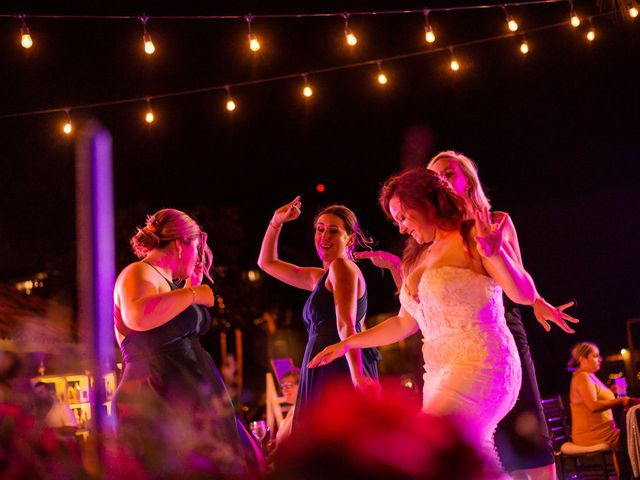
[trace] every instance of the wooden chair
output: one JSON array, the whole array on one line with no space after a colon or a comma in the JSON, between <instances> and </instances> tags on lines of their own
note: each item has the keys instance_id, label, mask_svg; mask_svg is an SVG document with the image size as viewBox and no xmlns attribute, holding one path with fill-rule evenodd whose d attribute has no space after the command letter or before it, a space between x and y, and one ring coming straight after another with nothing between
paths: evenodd
<instances>
[{"instance_id":1,"label":"wooden chair","mask_svg":"<svg viewBox=\"0 0 640 480\"><path fill-rule=\"evenodd\" d=\"M572 461L574 475L567 478L586 479L608 479L616 476L614 454L609 444L604 443L588 447L577 445L571 441L570 426L566 409L560 395L541 400L549 432L551 436L555 455L559 463L561 480L565 479L565 465L568 459Z\"/></svg>"}]
</instances>

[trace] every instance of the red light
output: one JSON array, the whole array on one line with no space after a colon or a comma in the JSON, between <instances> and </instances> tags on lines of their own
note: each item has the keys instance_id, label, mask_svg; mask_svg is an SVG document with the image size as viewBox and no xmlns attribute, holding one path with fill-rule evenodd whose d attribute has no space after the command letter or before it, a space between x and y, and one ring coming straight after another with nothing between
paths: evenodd
<instances>
[{"instance_id":1,"label":"red light","mask_svg":"<svg viewBox=\"0 0 640 480\"><path fill-rule=\"evenodd\" d=\"M323 184L319 184L316 186L316 190L321 193L325 191L325 186Z\"/></svg>"}]
</instances>

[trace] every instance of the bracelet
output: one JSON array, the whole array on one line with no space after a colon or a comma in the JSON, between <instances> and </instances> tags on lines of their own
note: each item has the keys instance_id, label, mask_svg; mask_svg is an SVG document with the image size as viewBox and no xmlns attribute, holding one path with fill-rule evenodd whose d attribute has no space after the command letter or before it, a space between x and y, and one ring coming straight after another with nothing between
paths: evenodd
<instances>
[{"instance_id":1,"label":"bracelet","mask_svg":"<svg viewBox=\"0 0 640 480\"><path fill-rule=\"evenodd\" d=\"M271 227L277 230L281 229L282 225L281 223L279 226L277 226L273 225L272 221L270 221L269 224Z\"/></svg>"},{"instance_id":2,"label":"bracelet","mask_svg":"<svg viewBox=\"0 0 640 480\"><path fill-rule=\"evenodd\" d=\"M188 287L190 290L192 294L192 301L191 303L192 305L195 304L196 300L196 292L194 288L192 287Z\"/></svg>"}]
</instances>

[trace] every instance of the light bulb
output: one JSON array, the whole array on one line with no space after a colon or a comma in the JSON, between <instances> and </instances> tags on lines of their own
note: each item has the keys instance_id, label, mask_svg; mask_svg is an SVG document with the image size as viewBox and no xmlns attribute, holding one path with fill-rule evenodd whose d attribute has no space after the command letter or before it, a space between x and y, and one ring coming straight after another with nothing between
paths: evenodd
<instances>
[{"instance_id":1,"label":"light bulb","mask_svg":"<svg viewBox=\"0 0 640 480\"><path fill-rule=\"evenodd\" d=\"M70 120L69 120L64 124L63 128L63 132L67 135L69 135L72 131L73 128Z\"/></svg>"},{"instance_id":2,"label":"light bulb","mask_svg":"<svg viewBox=\"0 0 640 480\"><path fill-rule=\"evenodd\" d=\"M28 49L32 47L33 43L33 41L28 28L25 24L21 28L21 44L23 48Z\"/></svg>"},{"instance_id":3,"label":"light bulb","mask_svg":"<svg viewBox=\"0 0 640 480\"><path fill-rule=\"evenodd\" d=\"M524 39L520 45L520 49L521 53L526 55L529 51L529 47L527 42L526 41Z\"/></svg>"},{"instance_id":4,"label":"light bulb","mask_svg":"<svg viewBox=\"0 0 640 480\"><path fill-rule=\"evenodd\" d=\"M380 72L377 77L377 80L379 84L384 85L388 83L388 79L386 75L382 72Z\"/></svg>"},{"instance_id":5,"label":"light bulb","mask_svg":"<svg viewBox=\"0 0 640 480\"><path fill-rule=\"evenodd\" d=\"M355 46L358 42L358 40L356 36L352 31L351 29L346 29L345 32L346 41L349 46Z\"/></svg>"},{"instance_id":6,"label":"light bulb","mask_svg":"<svg viewBox=\"0 0 640 480\"><path fill-rule=\"evenodd\" d=\"M230 112L235 110L236 109L236 105L233 99L229 98L226 103L226 109Z\"/></svg>"},{"instance_id":7,"label":"light bulb","mask_svg":"<svg viewBox=\"0 0 640 480\"><path fill-rule=\"evenodd\" d=\"M154 53L155 51L155 47L151 38L150 34L146 31L143 36L144 46L144 50L146 54L150 55Z\"/></svg>"},{"instance_id":8,"label":"light bulb","mask_svg":"<svg viewBox=\"0 0 640 480\"><path fill-rule=\"evenodd\" d=\"M634 18L638 17L638 13L639 13L637 8L636 7L633 7L629 8L628 12L631 17Z\"/></svg>"},{"instance_id":9,"label":"light bulb","mask_svg":"<svg viewBox=\"0 0 640 480\"><path fill-rule=\"evenodd\" d=\"M154 122L155 118L153 111L150 109L146 112L145 117L145 121L150 124Z\"/></svg>"},{"instance_id":10,"label":"light bulb","mask_svg":"<svg viewBox=\"0 0 640 480\"><path fill-rule=\"evenodd\" d=\"M451 70L456 71L460 70L460 66L457 60L456 59L452 59L450 63L450 66Z\"/></svg>"},{"instance_id":11,"label":"light bulb","mask_svg":"<svg viewBox=\"0 0 640 480\"><path fill-rule=\"evenodd\" d=\"M311 87L309 85L305 85L303 89L303 95L308 98L309 96L310 98L313 94L313 91Z\"/></svg>"},{"instance_id":12,"label":"light bulb","mask_svg":"<svg viewBox=\"0 0 640 480\"><path fill-rule=\"evenodd\" d=\"M436 39L435 35L431 26L430 25L425 27L425 38L426 42L430 43L434 43Z\"/></svg>"},{"instance_id":13,"label":"light bulb","mask_svg":"<svg viewBox=\"0 0 640 480\"><path fill-rule=\"evenodd\" d=\"M509 17L507 22L508 24L508 29L512 32L513 32L517 31L519 27L517 22L512 18Z\"/></svg>"},{"instance_id":14,"label":"light bulb","mask_svg":"<svg viewBox=\"0 0 640 480\"><path fill-rule=\"evenodd\" d=\"M575 28L579 27L581 21L577 14L573 13L570 20L572 26Z\"/></svg>"},{"instance_id":15,"label":"light bulb","mask_svg":"<svg viewBox=\"0 0 640 480\"><path fill-rule=\"evenodd\" d=\"M592 26L592 28L590 28L586 35L587 40L591 42L595 39L595 31Z\"/></svg>"},{"instance_id":16,"label":"light bulb","mask_svg":"<svg viewBox=\"0 0 640 480\"><path fill-rule=\"evenodd\" d=\"M261 45L258 39L255 34L249 32L248 37L249 43L249 47L251 51L256 52L260 50L261 46Z\"/></svg>"}]
</instances>

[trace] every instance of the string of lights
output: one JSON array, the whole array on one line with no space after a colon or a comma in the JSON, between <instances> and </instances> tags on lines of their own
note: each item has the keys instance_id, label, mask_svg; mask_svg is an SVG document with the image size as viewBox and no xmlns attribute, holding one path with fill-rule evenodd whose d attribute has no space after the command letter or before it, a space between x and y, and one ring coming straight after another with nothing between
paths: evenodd
<instances>
[{"instance_id":1,"label":"string of lights","mask_svg":"<svg viewBox=\"0 0 640 480\"><path fill-rule=\"evenodd\" d=\"M315 93L308 77L340 71L371 66L376 66L376 81L381 86L387 85L389 79L383 68L383 64L421 56L432 55L444 52L448 53L449 65L452 72L457 72L463 67L455 55L454 51L480 44L515 38L519 40L519 52L523 55L527 55L531 48L527 39L528 34L562 27L568 24L577 29L583 20L577 14L573 7L573 2L565 0L539 0L539 1L463 7L450 7L427 10L402 10L379 12L365 12L310 14L282 14L235 16L164 16L152 18L173 19L198 19L243 18L247 23L250 49L255 52L260 49L259 40L252 31L251 23L254 18L273 18L333 16L340 16L344 19L346 43L351 47L357 45L357 38L350 29L348 24L349 16L358 15L375 15L409 13L422 13L425 18L425 40L430 47L429 49L335 66L234 83L135 97L21 112L0 114L0 119L14 118L59 113L64 113L65 117L63 132L69 135L73 130L71 112L125 104L145 103L144 119L149 124L154 122L155 117L151 104L154 100L220 91L226 92L225 106L227 111L232 112L237 109L237 104L231 93L232 89L299 78L302 82L301 94L307 100ZM507 32L495 36L449 45L433 47L436 40L435 33L429 22L429 13L437 11L468 10L500 7L504 15L507 26ZM524 5L558 3L570 3L569 15L565 21L519 31L519 25L509 13L509 8ZM145 53L152 54L155 48L146 27L147 22L153 17L145 16L138 17L128 16L97 17L74 15L70 16L34 15L33 18L95 18L136 19L142 22ZM598 14L588 17L589 27L585 37L588 42L593 42L597 37L592 18L611 16L616 12L612 11ZM12 15L22 21L21 32L21 44L26 48L25 43L33 45L24 15ZM629 18L636 18L637 14L629 12ZM1 13L0 17L8 17Z\"/></svg>"}]
</instances>

